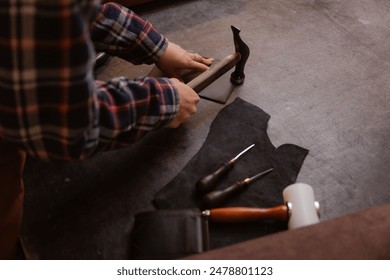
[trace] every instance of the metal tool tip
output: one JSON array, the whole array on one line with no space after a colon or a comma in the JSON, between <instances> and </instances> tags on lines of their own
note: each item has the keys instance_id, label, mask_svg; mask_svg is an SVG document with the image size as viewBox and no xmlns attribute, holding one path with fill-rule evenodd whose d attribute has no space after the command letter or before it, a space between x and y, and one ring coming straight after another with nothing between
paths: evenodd
<instances>
[{"instance_id":1,"label":"metal tool tip","mask_svg":"<svg viewBox=\"0 0 390 280\"><path fill-rule=\"evenodd\" d=\"M275 169L272 168L270 168L262 172L257 174L254 176L250 178L248 178L249 181L253 181L269 173Z\"/></svg>"},{"instance_id":2,"label":"metal tool tip","mask_svg":"<svg viewBox=\"0 0 390 280\"><path fill-rule=\"evenodd\" d=\"M245 154L256 145L254 144L251 145L246 148L246 149L241 152L234 158L231 160L235 161Z\"/></svg>"},{"instance_id":3,"label":"metal tool tip","mask_svg":"<svg viewBox=\"0 0 390 280\"><path fill-rule=\"evenodd\" d=\"M204 210L201 212L201 216L205 217L209 217L211 213L210 210Z\"/></svg>"}]
</instances>

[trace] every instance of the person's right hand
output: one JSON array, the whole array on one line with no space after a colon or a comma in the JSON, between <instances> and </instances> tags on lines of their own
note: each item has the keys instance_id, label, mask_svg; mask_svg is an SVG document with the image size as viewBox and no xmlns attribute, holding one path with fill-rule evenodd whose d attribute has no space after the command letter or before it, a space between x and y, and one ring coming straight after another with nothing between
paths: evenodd
<instances>
[{"instance_id":1,"label":"person's right hand","mask_svg":"<svg viewBox=\"0 0 390 280\"><path fill-rule=\"evenodd\" d=\"M191 115L196 112L196 106L200 99L197 93L191 88L177 79L175 78L170 78L171 82L176 89L179 95L180 103L178 112L174 118L167 126L169 128L176 128L187 121Z\"/></svg>"}]
</instances>

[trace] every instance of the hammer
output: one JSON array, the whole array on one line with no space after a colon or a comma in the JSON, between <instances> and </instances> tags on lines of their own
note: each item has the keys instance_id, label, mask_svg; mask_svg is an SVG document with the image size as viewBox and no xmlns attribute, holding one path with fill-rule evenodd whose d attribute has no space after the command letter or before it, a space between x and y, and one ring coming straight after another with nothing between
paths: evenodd
<instances>
[{"instance_id":1,"label":"hammer","mask_svg":"<svg viewBox=\"0 0 390 280\"><path fill-rule=\"evenodd\" d=\"M240 207L236 207L216 208L203 211L202 215L206 217L213 222L219 222L223 223L228 222L250 222L267 219L273 219L288 223L288 228L291 229L297 228L314 224L319 222L319 203L314 198L314 192L311 186L301 183L297 183L289 186L284 189L283 194L285 204L270 208Z\"/></svg>"},{"instance_id":2,"label":"hammer","mask_svg":"<svg viewBox=\"0 0 390 280\"><path fill-rule=\"evenodd\" d=\"M240 31L237 27L231 26L233 34L234 43L235 49L235 53L229 55L220 61L215 64L207 70L203 72L195 78L186 84L190 87L196 92L198 93L208 86L224 74L235 66L236 66L234 72L232 72L230 80L233 84L238 85L243 84L245 77L244 71L245 65L250 53L249 48L243 41L239 35Z\"/></svg>"}]
</instances>

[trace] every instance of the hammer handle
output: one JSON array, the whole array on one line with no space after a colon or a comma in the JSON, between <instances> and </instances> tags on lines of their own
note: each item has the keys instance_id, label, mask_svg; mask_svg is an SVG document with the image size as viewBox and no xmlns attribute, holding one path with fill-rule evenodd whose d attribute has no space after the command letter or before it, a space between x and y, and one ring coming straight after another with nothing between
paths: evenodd
<instances>
[{"instance_id":1,"label":"hammer handle","mask_svg":"<svg viewBox=\"0 0 390 280\"><path fill-rule=\"evenodd\" d=\"M235 53L226 57L205 71L186 84L190 87L196 92L198 93L208 86L228 71L234 67L241 58L240 53Z\"/></svg>"},{"instance_id":2,"label":"hammer handle","mask_svg":"<svg viewBox=\"0 0 390 280\"><path fill-rule=\"evenodd\" d=\"M250 222L267 219L273 219L278 220L283 222L287 222L289 218L288 209L286 205L275 206L277 207L267 208L241 207L230 207L210 209L209 220L215 222L227 223L246 222Z\"/></svg>"}]
</instances>

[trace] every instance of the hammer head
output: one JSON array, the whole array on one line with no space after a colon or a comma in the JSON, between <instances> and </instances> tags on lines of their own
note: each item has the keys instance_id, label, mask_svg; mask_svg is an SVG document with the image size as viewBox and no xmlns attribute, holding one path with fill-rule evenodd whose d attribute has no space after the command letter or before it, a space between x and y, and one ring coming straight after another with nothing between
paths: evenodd
<instances>
[{"instance_id":1,"label":"hammer head","mask_svg":"<svg viewBox=\"0 0 390 280\"><path fill-rule=\"evenodd\" d=\"M297 183L291 185L284 189L283 194L284 200L288 207L289 213L289 220L288 225L289 229L297 228L314 224L319 222L319 211L318 202L315 201L314 194L312 187L306 184L301 183Z\"/></svg>"},{"instance_id":2,"label":"hammer head","mask_svg":"<svg viewBox=\"0 0 390 280\"><path fill-rule=\"evenodd\" d=\"M240 55L240 59L236 65L234 72L231 75L231 82L234 84L239 85L243 83L245 78L244 69L250 53L249 47L244 43L239 34L241 30L233 26L231 26L231 27L233 34L234 44L236 53Z\"/></svg>"}]
</instances>

